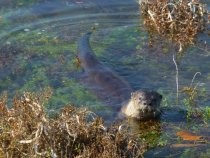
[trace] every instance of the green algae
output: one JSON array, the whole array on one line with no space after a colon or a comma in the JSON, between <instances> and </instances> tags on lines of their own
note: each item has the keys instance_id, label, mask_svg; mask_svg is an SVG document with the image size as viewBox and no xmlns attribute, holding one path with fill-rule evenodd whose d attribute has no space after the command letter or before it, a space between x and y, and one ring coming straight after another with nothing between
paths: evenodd
<instances>
[{"instance_id":1,"label":"green algae","mask_svg":"<svg viewBox=\"0 0 210 158\"><path fill-rule=\"evenodd\" d=\"M46 69L43 67L39 67L41 68L35 68L31 71L33 72L29 72L32 74L26 79L26 82L21 89L24 91L24 90L28 90L28 89L32 90L39 89L42 87L50 86L49 85L49 80L46 74Z\"/></svg>"},{"instance_id":2,"label":"green algae","mask_svg":"<svg viewBox=\"0 0 210 158\"><path fill-rule=\"evenodd\" d=\"M109 36L105 37L104 42L105 44L120 45L122 49L123 48L130 48L137 44L139 40L139 30L137 28L133 27L129 28L119 28L114 30L109 33ZM120 36L120 41L119 39Z\"/></svg>"},{"instance_id":3,"label":"green algae","mask_svg":"<svg viewBox=\"0 0 210 158\"><path fill-rule=\"evenodd\" d=\"M4 5L4 8L15 8L25 6L29 6L35 3L37 3L37 0L10 0L2 2L1 6L2 5Z\"/></svg>"},{"instance_id":4,"label":"green algae","mask_svg":"<svg viewBox=\"0 0 210 158\"><path fill-rule=\"evenodd\" d=\"M53 90L53 94L49 105L57 105L53 107L51 106L46 107L49 109L60 109L62 104L62 106L71 103L77 106L87 106L91 109L94 110L102 108L103 109L102 105L98 100L95 95L93 95L90 91L85 88L83 84L80 83L76 80L72 78L63 77L61 80L62 80L62 85L57 88Z\"/></svg>"},{"instance_id":5,"label":"green algae","mask_svg":"<svg viewBox=\"0 0 210 158\"><path fill-rule=\"evenodd\" d=\"M62 86L70 88L71 93L69 93L73 96L71 98L75 99L71 101L74 102L76 102L76 100L79 101L84 101L88 98L94 102L95 100L96 102L96 97L93 95L86 89L77 81L73 79L66 78L65 77L62 81L64 85ZM80 105L84 104L85 103L79 102L77 103Z\"/></svg>"},{"instance_id":6,"label":"green algae","mask_svg":"<svg viewBox=\"0 0 210 158\"><path fill-rule=\"evenodd\" d=\"M140 136L140 140L141 139L146 143L148 144L150 148L158 147L159 146L163 146L165 145L167 141L165 140L161 140L160 137L161 136L159 131L153 130L146 132L142 135Z\"/></svg>"},{"instance_id":7,"label":"green algae","mask_svg":"<svg viewBox=\"0 0 210 158\"><path fill-rule=\"evenodd\" d=\"M137 46L139 43L139 38L142 38L142 40L145 36L140 37L139 35L144 35L143 31L140 31L138 28L134 27L127 28L119 27L120 28L116 28L113 30L109 30L105 36L103 34L103 36L97 33L95 35L93 32L93 36L91 40L92 48L98 57L99 56L106 56L107 54L107 48L110 48L118 46L123 50L123 49L126 50L137 47ZM115 48L117 53L119 48ZM95 41L100 41L100 43L99 43ZM105 52L106 54L104 54ZM99 36L101 37L98 37Z\"/></svg>"},{"instance_id":8,"label":"green algae","mask_svg":"<svg viewBox=\"0 0 210 158\"><path fill-rule=\"evenodd\" d=\"M205 123L210 123L210 106L207 106L204 108L203 117Z\"/></svg>"},{"instance_id":9,"label":"green algae","mask_svg":"<svg viewBox=\"0 0 210 158\"><path fill-rule=\"evenodd\" d=\"M24 30L14 33L8 38L11 46L14 45L18 45L23 48L23 52L18 54L15 58L15 60L18 64L17 68L21 71L24 71L23 78L23 83L20 85L14 85L13 81L8 77L2 80L1 80L4 84L9 83L1 89L6 89L8 84L15 88L19 87L19 91L22 92L26 90L38 90L43 87L52 86L53 89L52 81L56 83L60 82L58 87L54 88L54 93L52 97L51 102L58 106L61 105L65 105L70 102L79 105L93 105L93 109L94 108L98 109L101 104L97 101L96 97L92 94L81 84L72 77L68 77L65 75L81 71L78 68L78 62L76 57L77 49L76 43L69 41L65 41L56 37L53 33L47 32L43 30L31 30L29 29L24 31ZM56 72L60 72L56 76Z\"/></svg>"},{"instance_id":10,"label":"green algae","mask_svg":"<svg viewBox=\"0 0 210 158\"><path fill-rule=\"evenodd\" d=\"M38 1L36 0L13 0L12 4L13 2L13 5L18 6L26 6L34 4L34 3Z\"/></svg>"},{"instance_id":11,"label":"green algae","mask_svg":"<svg viewBox=\"0 0 210 158\"><path fill-rule=\"evenodd\" d=\"M17 43L23 47L24 47L27 52L31 53L35 52L34 53L41 55L47 55L55 58L59 56L61 54L66 51L76 52L76 44L75 42L65 41L58 38L54 35L44 31L45 30L38 30L30 31L30 28L27 32L23 30L14 34L10 35L10 43Z\"/></svg>"},{"instance_id":12,"label":"green algae","mask_svg":"<svg viewBox=\"0 0 210 158\"><path fill-rule=\"evenodd\" d=\"M0 80L0 89L2 89L6 90L8 87L8 85L12 85L13 83L13 82L9 76L5 77L4 78Z\"/></svg>"}]
</instances>

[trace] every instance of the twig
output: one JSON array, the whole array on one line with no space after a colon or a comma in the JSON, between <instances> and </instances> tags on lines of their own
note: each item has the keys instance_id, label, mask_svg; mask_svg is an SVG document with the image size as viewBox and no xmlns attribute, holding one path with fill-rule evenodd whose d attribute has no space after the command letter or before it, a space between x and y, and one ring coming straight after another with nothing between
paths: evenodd
<instances>
[{"instance_id":1,"label":"twig","mask_svg":"<svg viewBox=\"0 0 210 158\"><path fill-rule=\"evenodd\" d=\"M176 86L177 90L177 103L178 105L179 95L179 82L178 77L179 73L178 72L178 68L174 55L173 56L173 61L175 65L176 69L176 84L177 88Z\"/></svg>"},{"instance_id":2,"label":"twig","mask_svg":"<svg viewBox=\"0 0 210 158\"><path fill-rule=\"evenodd\" d=\"M147 11L155 25L158 32L160 32L158 26L154 17L155 13L154 13L150 10Z\"/></svg>"},{"instance_id":3,"label":"twig","mask_svg":"<svg viewBox=\"0 0 210 158\"><path fill-rule=\"evenodd\" d=\"M196 72L194 75L190 85L192 88L193 81L194 83L195 78L198 74L201 75L201 72Z\"/></svg>"}]
</instances>

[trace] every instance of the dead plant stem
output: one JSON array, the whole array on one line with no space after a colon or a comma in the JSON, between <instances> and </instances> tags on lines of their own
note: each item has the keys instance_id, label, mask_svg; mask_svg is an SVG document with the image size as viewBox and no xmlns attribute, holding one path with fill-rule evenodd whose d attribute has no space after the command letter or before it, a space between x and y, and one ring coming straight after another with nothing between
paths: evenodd
<instances>
[{"instance_id":1,"label":"dead plant stem","mask_svg":"<svg viewBox=\"0 0 210 158\"><path fill-rule=\"evenodd\" d=\"M178 76L179 78L179 73L178 66L175 59L175 57L173 54L173 61L175 65L176 69L176 85L177 93L176 91L177 95L177 105L179 102L179 80Z\"/></svg>"}]
</instances>

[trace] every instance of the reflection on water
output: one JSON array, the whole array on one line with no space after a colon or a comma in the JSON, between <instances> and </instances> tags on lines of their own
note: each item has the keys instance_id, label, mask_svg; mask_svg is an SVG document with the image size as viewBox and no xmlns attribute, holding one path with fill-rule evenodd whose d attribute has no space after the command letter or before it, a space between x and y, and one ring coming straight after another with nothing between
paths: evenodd
<instances>
[{"instance_id":1,"label":"reflection on water","mask_svg":"<svg viewBox=\"0 0 210 158\"><path fill-rule=\"evenodd\" d=\"M108 107L104 107L100 101L86 88L82 81L82 70L78 67L77 58L77 41L81 34L86 32L95 27L96 29L90 40L91 45L99 60L109 67L113 69L121 76L130 83L133 89L152 89L158 91L164 95L163 105L169 107L176 104L176 96L175 67L172 58L173 48L171 47L159 44L150 48L148 45L148 37L142 26L138 8L136 1L126 0L117 1L113 0L91 0L87 1L83 0L56 0L22 1L2 0L0 4L0 92L7 91L10 99L17 91L32 90L36 91L48 86L54 88L54 93L48 108L56 111L69 102L79 105L86 105L108 120L112 112ZM179 62L179 83L181 87L190 85L192 78L197 71L203 74L197 77L195 84L198 82L199 89L206 91L205 97L198 98L199 105L203 106L210 105L210 70L209 35L201 34L199 47L195 46L188 49L186 54ZM175 113L169 110L165 114L160 122L163 123L170 119L179 122L187 123L181 119L184 113ZM161 123L158 127L163 131L158 134L157 139L161 138L171 132L174 134L174 128L163 128ZM141 127L138 131L142 131Z\"/></svg>"}]
</instances>

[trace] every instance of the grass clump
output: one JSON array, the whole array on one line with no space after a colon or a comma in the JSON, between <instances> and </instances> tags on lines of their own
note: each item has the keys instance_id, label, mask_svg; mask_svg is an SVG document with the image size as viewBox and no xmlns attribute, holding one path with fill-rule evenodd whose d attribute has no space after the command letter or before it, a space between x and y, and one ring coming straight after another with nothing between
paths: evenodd
<instances>
[{"instance_id":1,"label":"grass clump","mask_svg":"<svg viewBox=\"0 0 210 158\"><path fill-rule=\"evenodd\" d=\"M183 100L185 107L186 105L187 111L187 119L190 120L190 118L201 116L201 112L199 108L199 106L197 102L197 100L199 96L199 90L197 88L189 86L190 87L184 87L182 91L183 91L183 92L186 96L187 97Z\"/></svg>"},{"instance_id":2,"label":"grass clump","mask_svg":"<svg viewBox=\"0 0 210 158\"><path fill-rule=\"evenodd\" d=\"M126 130L122 130L121 126L113 125L109 127L105 127L103 120L90 111L84 108L76 108L75 106L69 105L62 109L59 115L54 118L49 118L46 114L43 106L51 95L51 91L49 89L42 93L38 94L26 92L21 97L16 96L13 100L13 104L12 108L7 108L7 98L6 94L3 94L0 101L0 144L1 144L0 148L4 157L78 157L92 157L90 158L99 157L105 158L112 157L141 157L144 148L138 144L135 140Z\"/></svg>"},{"instance_id":3,"label":"grass clump","mask_svg":"<svg viewBox=\"0 0 210 158\"><path fill-rule=\"evenodd\" d=\"M182 51L184 46L185 47L190 44L194 43L196 35L205 29L208 22L208 12L204 4L198 1L190 0L182 0L184 1L176 0L160 0L162 1L156 0L139 0L141 11L144 21L146 27L152 38L156 36L156 35L175 42L179 45L179 51Z\"/></svg>"},{"instance_id":4,"label":"grass clump","mask_svg":"<svg viewBox=\"0 0 210 158\"><path fill-rule=\"evenodd\" d=\"M203 117L204 122L206 123L210 123L210 107L206 106L204 110Z\"/></svg>"},{"instance_id":5,"label":"grass clump","mask_svg":"<svg viewBox=\"0 0 210 158\"><path fill-rule=\"evenodd\" d=\"M199 98L200 98L204 97L206 92L205 89L199 89L198 86L199 83L197 83L194 87L193 83L195 78L198 74L202 75L201 74L200 72L196 72L194 76L190 85L182 88L182 91L186 97L183 100L184 105L186 106L187 112L187 118L188 120L192 120L192 118L202 118L202 119L204 123L208 123L210 119L210 108L207 106L204 108L201 107L198 102Z\"/></svg>"}]
</instances>

